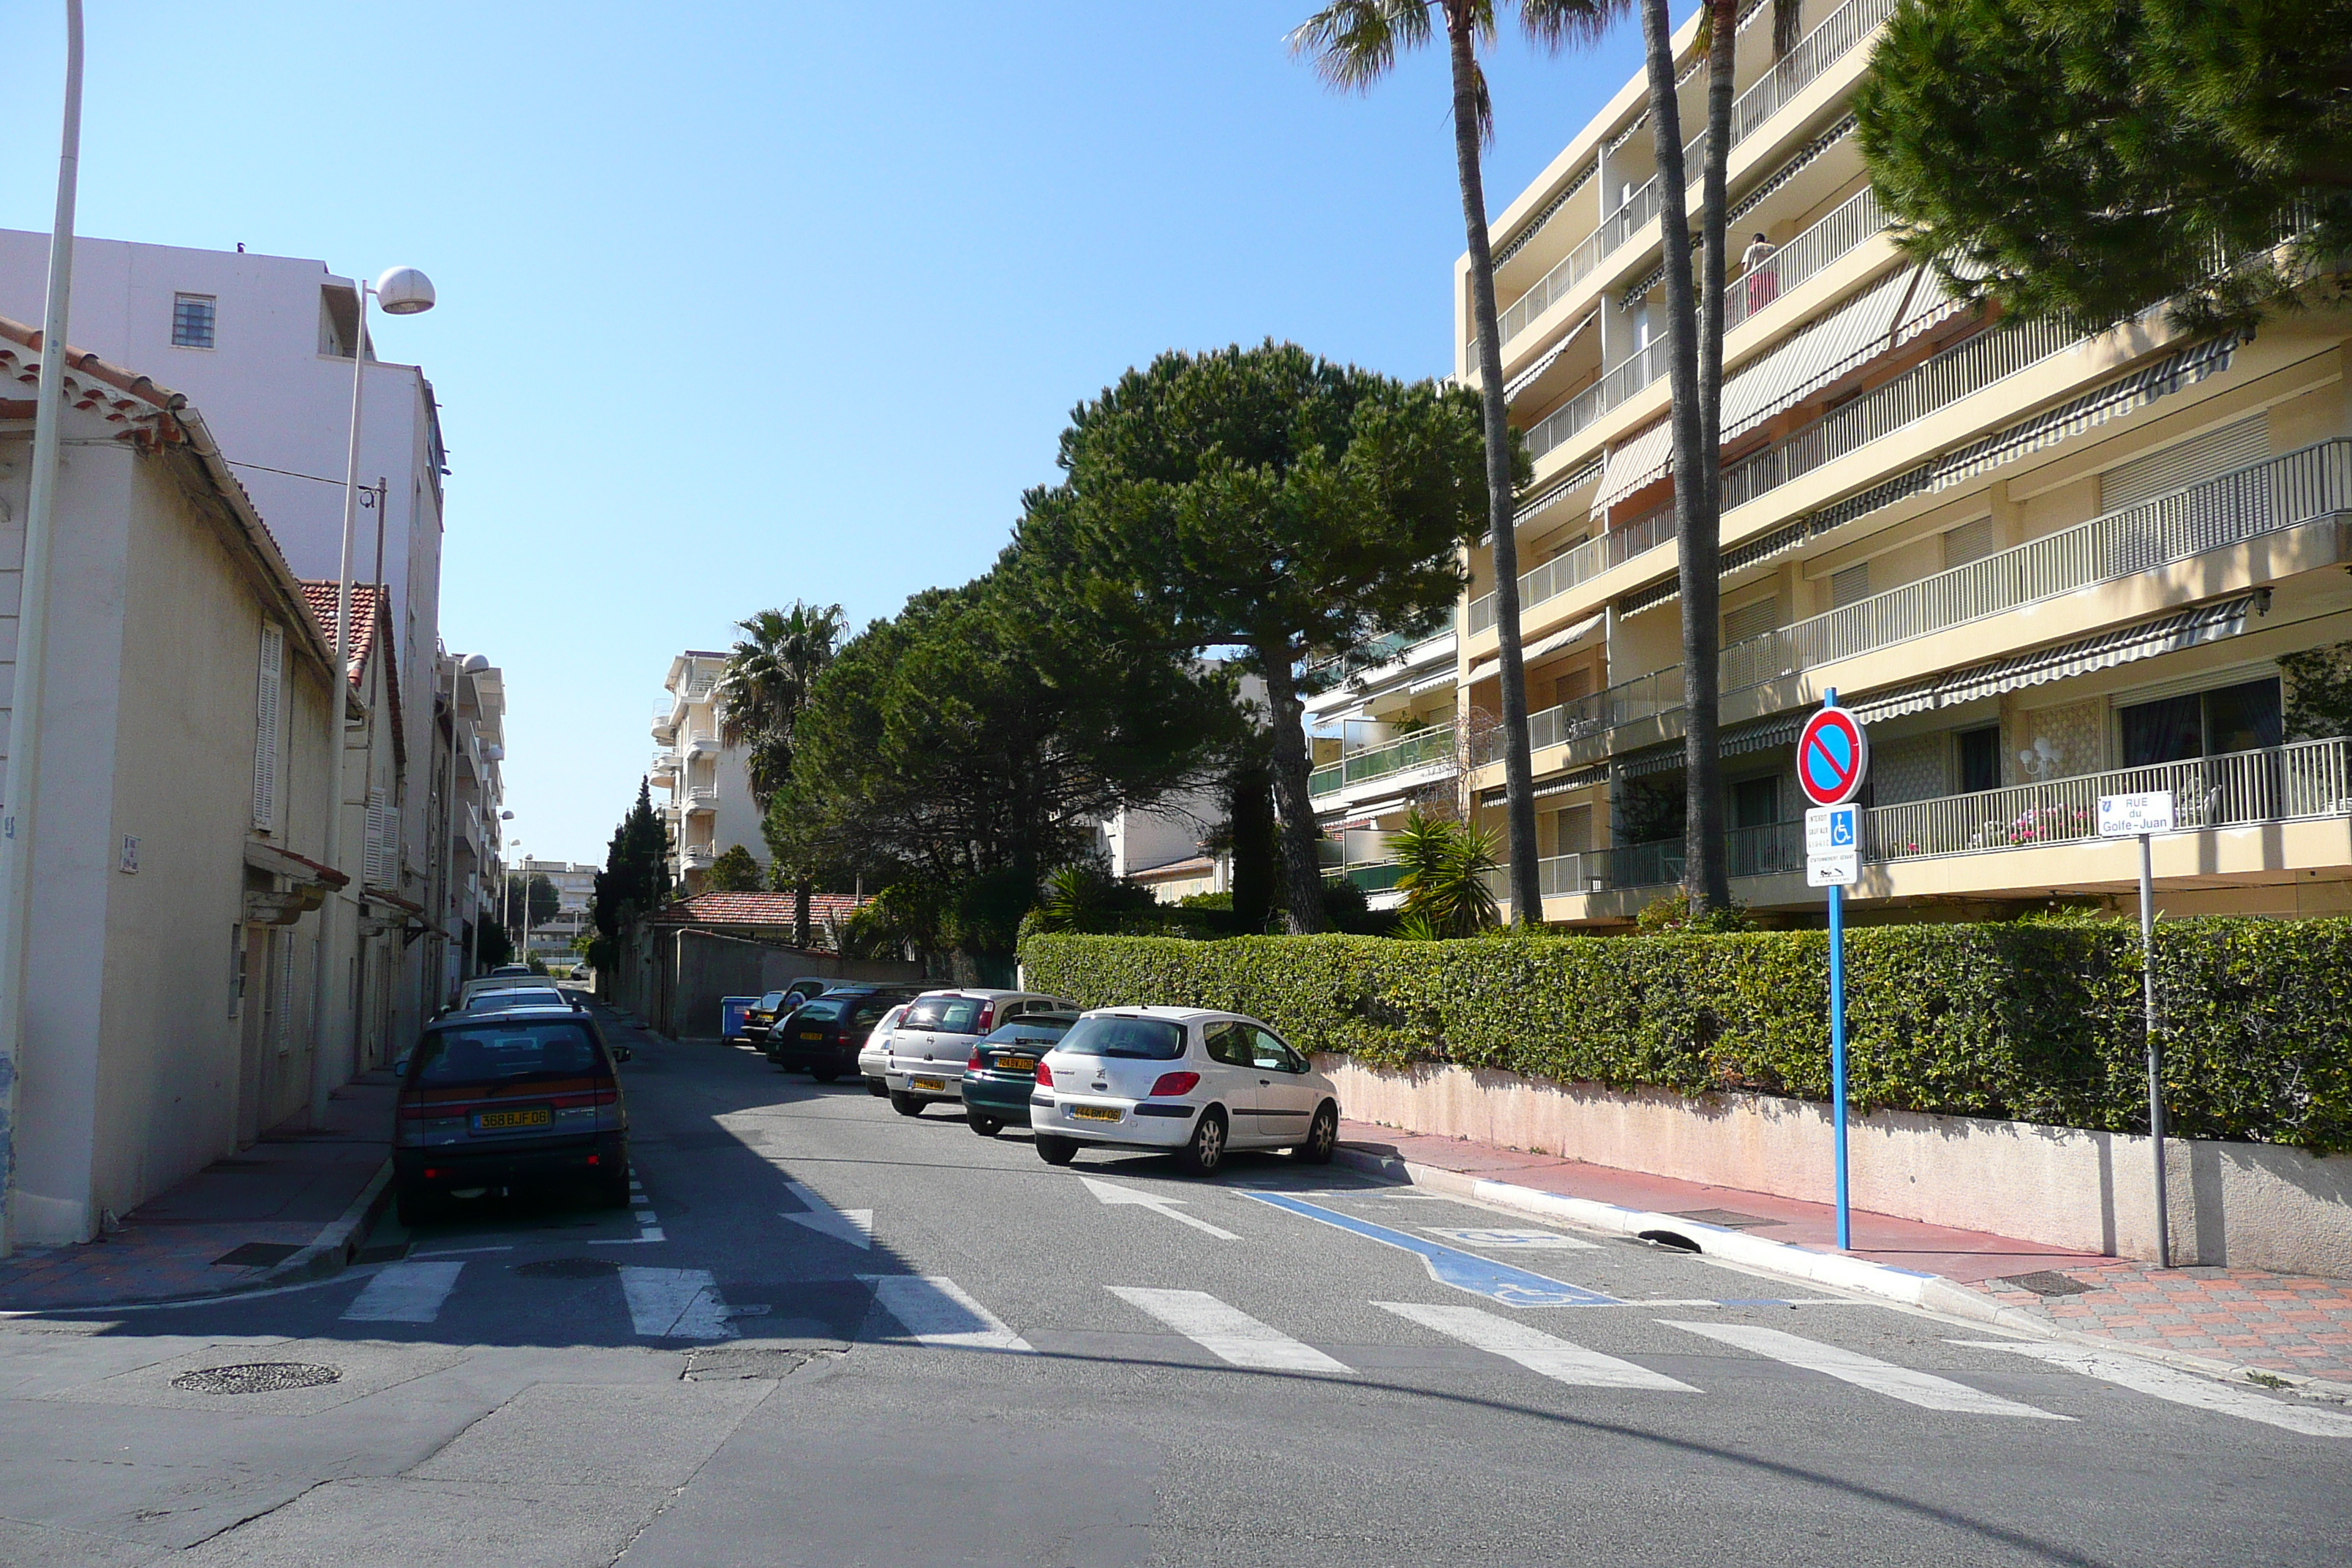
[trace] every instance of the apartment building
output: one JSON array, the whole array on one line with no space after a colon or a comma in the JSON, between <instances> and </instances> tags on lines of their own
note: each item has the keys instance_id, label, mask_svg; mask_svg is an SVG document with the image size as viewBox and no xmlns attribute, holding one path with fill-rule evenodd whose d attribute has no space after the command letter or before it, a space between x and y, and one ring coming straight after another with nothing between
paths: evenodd
<instances>
[{"instance_id":1,"label":"apartment building","mask_svg":"<svg viewBox=\"0 0 2352 1568\"><path fill-rule=\"evenodd\" d=\"M579 962L573 942L590 928L590 910L598 868L593 865L527 858L519 861L515 874L528 884L533 878L545 877L557 894L558 907L554 915L531 926L527 935L526 955L552 966L564 966Z\"/></svg>"},{"instance_id":2,"label":"apartment building","mask_svg":"<svg viewBox=\"0 0 2352 1568\"><path fill-rule=\"evenodd\" d=\"M463 979L476 973L481 928L497 921L505 816L502 779L504 699L502 671L483 655L456 656L442 652L436 657L435 726L436 784L432 795L438 877L431 896L438 952L433 955L437 1005L455 1000Z\"/></svg>"},{"instance_id":3,"label":"apartment building","mask_svg":"<svg viewBox=\"0 0 2352 1568\"><path fill-rule=\"evenodd\" d=\"M670 837L672 877L676 885L690 895L704 891L709 870L719 853L740 844L766 868L771 859L761 830L761 816L750 790L745 748L722 745L716 687L729 656L723 652L688 650L674 658L664 682L667 699L656 707L650 732L657 746L650 772L651 783L669 795L660 810Z\"/></svg>"},{"instance_id":4,"label":"apartment building","mask_svg":"<svg viewBox=\"0 0 2352 1568\"><path fill-rule=\"evenodd\" d=\"M1733 893L1758 910L1810 915L1791 749L1798 724L1832 689L1870 726L1874 758L1856 912L1996 913L2063 894L2121 895L2136 883L2137 847L2095 837L2098 795L2170 789L2182 829L2155 843L2160 903L2168 913L2340 911L2352 904L2352 785L2341 729L2298 700L2312 668L2343 668L2352 646L2352 416L2341 376L2352 321L2324 312L2275 320L2252 336L2184 336L2160 312L2090 336L1960 303L1896 253L1865 174L1848 103L1892 0L1811 0L1797 46L1775 60L1767 6L1741 24L1728 174L1735 249L1765 239L1727 284L1723 462L1721 736ZM1682 874L1683 701L1656 192L1644 82L1636 78L1499 215L1493 227L1509 406L1536 461L1517 530L1546 921L1594 928L1625 922ZM1504 829L1491 557L1478 549L1460 614L1452 701L1467 807ZM1363 725L1317 775L1348 826L1433 763L1430 705L1393 660L1366 672L1422 730L1384 731L1368 684ZM1456 375L1475 382L1466 259L1454 269ZM1683 29L1682 124L1703 129L1704 72Z\"/></svg>"},{"instance_id":5,"label":"apartment building","mask_svg":"<svg viewBox=\"0 0 2352 1568\"><path fill-rule=\"evenodd\" d=\"M1451 816L1457 806L1460 777L1478 733L1457 718L1458 650L1454 615L1422 638L1390 636L1309 669L1308 684L1321 689L1304 701L1314 768L1308 786L1325 843L1328 873L1341 872L1363 888L1372 909L1392 908L1402 900L1388 839L1413 806Z\"/></svg>"},{"instance_id":6,"label":"apartment building","mask_svg":"<svg viewBox=\"0 0 2352 1568\"><path fill-rule=\"evenodd\" d=\"M381 490L364 498L351 576L384 586L397 688L415 699L401 708L404 752L421 761L432 753L436 667L446 454L432 387L417 366L377 361L373 339L361 345L356 285L313 259L82 237L77 240L69 341L116 363L135 366L200 406L230 468L299 578L332 582L341 565L353 353L365 354L360 479ZM396 832L397 895L422 906L443 874L425 851L436 842L428 792L419 787L386 804ZM0 315L37 323L43 316L49 235L0 228ZM426 944L410 944L398 996L402 1028L413 1028L432 1000ZM403 327L404 340L425 341L431 327Z\"/></svg>"}]
</instances>

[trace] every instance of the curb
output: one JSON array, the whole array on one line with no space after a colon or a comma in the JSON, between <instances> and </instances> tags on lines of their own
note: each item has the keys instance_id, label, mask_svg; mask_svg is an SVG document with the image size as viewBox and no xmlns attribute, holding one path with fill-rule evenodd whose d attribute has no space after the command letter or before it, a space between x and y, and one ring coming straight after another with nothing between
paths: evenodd
<instances>
[{"instance_id":1,"label":"curb","mask_svg":"<svg viewBox=\"0 0 2352 1568\"><path fill-rule=\"evenodd\" d=\"M341 1215L327 1225L313 1241L269 1269L266 1274L225 1295L332 1275L349 1266L393 1198L393 1162L388 1155L365 1186Z\"/></svg>"},{"instance_id":2,"label":"curb","mask_svg":"<svg viewBox=\"0 0 2352 1568\"><path fill-rule=\"evenodd\" d=\"M2188 1371L2238 1383L2276 1380L2306 1395L2352 1402L2352 1384L2215 1361L2155 1346L2061 1328L2014 1307L2004 1307L1947 1278L1838 1254L1825 1253L1674 1215L1631 1209L1601 1201L1570 1197L1343 1146L1335 1151L1335 1163L1608 1234L1639 1237L1667 1231L1694 1245L1701 1254L1782 1276L1869 1295L1886 1300L2033 1337L2125 1352Z\"/></svg>"}]
</instances>

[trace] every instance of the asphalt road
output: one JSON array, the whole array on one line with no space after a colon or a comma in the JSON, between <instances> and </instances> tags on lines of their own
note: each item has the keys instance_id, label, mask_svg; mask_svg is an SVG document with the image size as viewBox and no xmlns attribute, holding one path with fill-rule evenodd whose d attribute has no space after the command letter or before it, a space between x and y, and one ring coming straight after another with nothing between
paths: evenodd
<instances>
[{"instance_id":1,"label":"asphalt road","mask_svg":"<svg viewBox=\"0 0 2352 1568\"><path fill-rule=\"evenodd\" d=\"M627 1081L645 1202L622 1215L561 1202L504 1203L410 1237L387 1224L374 1239L408 1254L304 1288L200 1306L64 1315L0 1323L0 1563L791 1565L1220 1563L2343 1564L2352 1556L2352 1414L2116 1360L2048 1360L1988 1331L1272 1156L1237 1156L1216 1182L1185 1181L1163 1161L1087 1152L1068 1170L1045 1166L1021 1134L983 1141L942 1108L908 1121L852 1084L821 1089L740 1050L641 1041ZM222 1393L188 1373L286 1363L332 1370L334 1381Z\"/></svg>"}]
</instances>

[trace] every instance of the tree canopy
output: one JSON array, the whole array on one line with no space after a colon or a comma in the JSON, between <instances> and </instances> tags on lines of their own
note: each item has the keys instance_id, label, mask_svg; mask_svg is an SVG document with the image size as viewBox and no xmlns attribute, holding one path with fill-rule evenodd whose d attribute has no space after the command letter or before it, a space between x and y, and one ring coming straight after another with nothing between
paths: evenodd
<instances>
[{"instance_id":1,"label":"tree canopy","mask_svg":"<svg viewBox=\"0 0 2352 1568\"><path fill-rule=\"evenodd\" d=\"M2170 300L2176 318L2190 327L2251 322L2266 310L2341 297L2340 257L2352 243L2352 0L1904 0L1888 21L1855 102L1863 151L1906 249L1964 289L1982 290L2016 313L2101 327Z\"/></svg>"},{"instance_id":2,"label":"tree canopy","mask_svg":"<svg viewBox=\"0 0 2352 1568\"><path fill-rule=\"evenodd\" d=\"M738 843L715 857L705 876L704 889L713 891L742 892L761 890L765 879L758 861L747 847Z\"/></svg>"},{"instance_id":3,"label":"tree canopy","mask_svg":"<svg viewBox=\"0 0 2352 1568\"><path fill-rule=\"evenodd\" d=\"M595 876L590 913L596 936L589 950L590 964L601 972L609 970L618 958L616 940L626 922L667 902L671 893L667 833L651 802L649 784L641 780L638 797L612 837L605 868Z\"/></svg>"},{"instance_id":4,"label":"tree canopy","mask_svg":"<svg viewBox=\"0 0 2352 1568\"><path fill-rule=\"evenodd\" d=\"M764 609L737 624L745 636L733 645L716 686L722 742L747 748L746 771L751 795L762 810L790 775L793 731L814 679L835 655L845 626L839 605L818 606L796 600L790 609Z\"/></svg>"}]
</instances>

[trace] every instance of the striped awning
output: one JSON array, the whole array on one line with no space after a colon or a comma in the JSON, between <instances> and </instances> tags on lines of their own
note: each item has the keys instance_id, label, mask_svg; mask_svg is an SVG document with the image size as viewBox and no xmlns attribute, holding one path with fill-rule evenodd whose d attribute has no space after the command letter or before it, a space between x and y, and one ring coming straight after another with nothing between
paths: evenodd
<instances>
[{"instance_id":1,"label":"striped awning","mask_svg":"<svg viewBox=\"0 0 2352 1568\"><path fill-rule=\"evenodd\" d=\"M1570 647L1601 628L1607 618L1604 612L1596 614L1525 647L1522 653L1523 664ZM1475 681L1492 676L1499 667L1499 654L1487 656L1474 663L1465 678L1466 681Z\"/></svg>"},{"instance_id":2,"label":"striped awning","mask_svg":"<svg viewBox=\"0 0 2352 1568\"><path fill-rule=\"evenodd\" d=\"M1558 359L1597 322L1599 313L1596 310L1572 327L1526 369L1507 382L1506 387L1506 400L1514 398L1543 374Z\"/></svg>"},{"instance_id":3,"label":"striped awning","mask_svg":"<svg viewBox=\"0 0 2352 1568\"><path fill-rule=\"evenodd\" d=\"M1865 722L1948 707L2200 646L2242 634L2249 614L2267 613L2270 590L2263 590L2032 653L1976 665L1854 700L1847 705Z\"/></svg>"}]
</instances>

